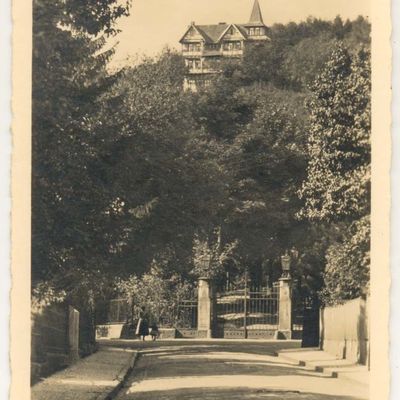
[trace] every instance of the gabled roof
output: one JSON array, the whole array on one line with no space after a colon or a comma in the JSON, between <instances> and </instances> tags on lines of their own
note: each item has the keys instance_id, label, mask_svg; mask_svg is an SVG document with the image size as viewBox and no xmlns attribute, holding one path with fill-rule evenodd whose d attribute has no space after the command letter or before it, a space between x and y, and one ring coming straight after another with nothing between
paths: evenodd
<instances>
[{"instance_id":1,"label":"gabled roof","mask_svg":"<svg viewBox=\"0 0 400 400\"><path fill-rule=\"evenodd\" d=\"M248 36L247 30L245 26L246 25L240 24L235 24L235 25L244 37L247 38Z\"/></svg>"},{"instance_id":2,"label":"gabled roof","mask_svg":"<svg viewBox=\"0 0 400 400\"><path fill-rule=\"evenodd\" d=\"M193 23L192 22L186 30L184 34L179 41L179 43L182 43L183 39L185 39L185 37L191 29L193 29L201 36L203 36L203 34L198 30L196 25ZM204 40L206 39L205 37Z\"/></svg>"},{"instance_id":3,"label":"gabled roof","mask_svg":"<svg viewBox=\"0 0 400 400\"><path fill-rule=\"evenodd\" d=\"M237 24L228 24L225 30L223 31L218 40L219 41L222 39L229 30L232 27L236 29L241 36L245 39L247 38L247 33L245 28L243 27L241 27Z\"/></svg>"},{"instance_id":4,"label":"gabled roof","mask_svg":"<svg viewBox=\"0 0 400 400\"><path fill-rule=\"evenodd\" d=\"M246 28L251 27L267 27L264 23L260 7L258 0L255 0L253 6L249 22L245 24L230 24L222 23L210 25L195 25L193 22L191 25L186 31L180 41L181 42L183 41L189 30L193 27L199 34L207 44L214 44L219 42L226 31L232 26L238 29L238 30L245 40L249 38Z\"/></svg>"},{"instance_id":5,"label":"gabled roof","mask_svg":"<svg viewBox=\"0 0 400 400\"><path fill-rule=\"evenodd\" d=\"M197 30L199 31L206 40L207 43L218 43L219 40L221 36L230 25L231 24L220 23L222 24L208 25L196 25Z\"/></svg>"}]
</instances>

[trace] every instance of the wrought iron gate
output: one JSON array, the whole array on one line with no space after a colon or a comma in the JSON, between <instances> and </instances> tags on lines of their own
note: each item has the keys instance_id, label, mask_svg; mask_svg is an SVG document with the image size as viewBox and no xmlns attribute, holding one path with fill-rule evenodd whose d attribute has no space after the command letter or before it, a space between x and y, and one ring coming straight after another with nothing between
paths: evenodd
<instances>
[{"instance_id":1,"label":"wrought iron gate","mask_svg":"<svg viewBox=\"0 0 400 400\"><path fill-rule=\"evenodd\" d=\"M181 300L178 306L177 314L176 327L186 329L197 329L198 307L198 301L194 299L189 300Z\"/></svg>"},{"instance_id":2,"label":"wrought iron gate","mask_svg":"<svg viewBox=\"0 0 400 400\"><path fill-rule=\"evenodd\" d=\"M264 288L244 287L243 289L226 291L217 294L216 299L216 323L215 336L225 338L272 338L278 329L279 319L279 285L275 284L270 288Z\"/></svg>"}]
</instances>

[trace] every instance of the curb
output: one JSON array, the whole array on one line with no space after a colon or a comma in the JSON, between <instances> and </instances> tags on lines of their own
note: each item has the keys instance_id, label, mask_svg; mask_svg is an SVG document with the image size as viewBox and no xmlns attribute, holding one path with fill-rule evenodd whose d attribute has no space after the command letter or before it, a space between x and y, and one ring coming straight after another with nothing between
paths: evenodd
<instances>
[{"instance_id":1,"label":"curb","mask_svg":"<svg viewBox=\"0 0 400 400\"><path fill-rule=\"evenodd\" d=\"M122 388L126 382L129 375L132 371L139 357L140 353L141 352L137 351L133 355L127 366L122 369L119 373L116 379L118 382L116 386L109 392L100 394L101 395L95 399L97 400L111 400L115 398L118 393Z\"/></svg>"},{"instance_id":2,"label":"curb","mask_svg":"<svg viewBox=\"0 0 400 400\"><path fill-rule=\"evenodd\" d=\"M323 367L314 365L310 365L310 361L298 360L294 359L284 354L287 354L285 353L280 353L276 351L274 355L284 361L289 362L294 366L298 366L304 368L305 370L319 373L322 377L329 378L336 378L336 377L332 371L328 371Z\"/></svg>"},{"instance_id":3,"label":"curb","mask_svg":"<svg viewBox=\"0 0 400 400\"><path fill-rule=\"evenodd\" d=\"M327 366L317 365L311 360L306 361L302 360L297 360L290 357L290 351L281 353L277 350L274 355L283 360L290 362L294 365L302 367L310 371L314 371L321 374L321 376L337 379L343 379L354 383L363 384L358 380L353 378L347 373L331 367L332 366ZM354 365L352 363L349 367Z\"/></svg>"}]
</instances>

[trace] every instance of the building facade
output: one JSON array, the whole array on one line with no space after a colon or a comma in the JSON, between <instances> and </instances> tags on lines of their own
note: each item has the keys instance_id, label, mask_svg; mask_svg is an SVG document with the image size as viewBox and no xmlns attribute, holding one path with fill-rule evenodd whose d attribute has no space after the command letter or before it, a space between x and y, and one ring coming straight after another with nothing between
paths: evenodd
<instances>
[{"instance_id":1,"label":"building facade","mask_svg":"<svg viewBox=\"0 0 400 400\"><path fill-rule=\"evenodd\" d=\"M246 48L256 43L270 40L267 34L267 27L264 23L260 7L258 0L255 0L249 22L244 24L222 23L211 25L196 25L193 21L188 28L180 41L182 48L182 54L185 60L185 63L188 68L188 73L185 79L185 89L195 91L199 88L206 86L210 83L213 76L219 73L221 60L225 58L235 59L240 59L243 55Z\"/></svg>"}]
</instances>

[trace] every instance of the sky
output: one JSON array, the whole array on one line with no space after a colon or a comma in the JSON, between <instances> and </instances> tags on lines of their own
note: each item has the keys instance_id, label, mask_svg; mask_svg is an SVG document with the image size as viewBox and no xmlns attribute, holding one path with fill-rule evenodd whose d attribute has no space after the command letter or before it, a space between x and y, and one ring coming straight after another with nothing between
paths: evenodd
<instances>
[{"instance_id":1,"label":"sky","mask_svg":"<svg viewBox=\"0 0 400 400\"><path fill-rule=\"evenodd\" d=\"M151 56L157 54L166 46L179 49L179 41L189 24L193 21L198 24L211 24L220 22L235 23L243 23L248 21L254 0L133 0L131 15L120 20L117 27L122 31L113 41L118 41L113 63L118 65L128 58L143 54ZM264 21L267 26L276 23L286 23L292 21L298 22L305 19L309 16L330 20L339 15L344 19L355 19L358 15L369 16L369 0L258 0L263 14Z\"/></svg>"}]
</instances>

